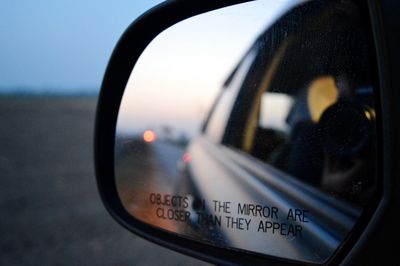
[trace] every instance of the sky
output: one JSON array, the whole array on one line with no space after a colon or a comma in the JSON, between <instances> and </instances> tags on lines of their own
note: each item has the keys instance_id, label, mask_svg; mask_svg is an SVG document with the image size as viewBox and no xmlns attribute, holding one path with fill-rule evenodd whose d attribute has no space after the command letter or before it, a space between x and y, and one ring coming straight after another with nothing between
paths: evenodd
<instances>
[{"instance_id":1,"label":"sky","mask_svg":"<svg viewBox=\"0 0 400 266\"><path fill-rule=\"evenodd\" d=\"M70 0L58 1L48 0L22 1L2 0L0 4L0 93L11 90L31 90L35 92L47 91L58 92L94 92L98 91L109 58L116 43L120 36L130 23L141 14L162 1L158 0L148 0L144 1L128 0L109 1L103 0Z\"/></svg>"},{"instance_id":2,"label":"sky","mask_svg":"<svg viewBox=\"0 0 400 266\"><path fill-rule=\"evenodd\" d=\"M139 132L149 129L157 130L166 126L173 127L177 136L184 135L195 136L199 128L227 77L254 42L256 38L296 1L280 0L278 1L255 1L233 6L192 17L169 28L157 36L147 47L134 67L124 93L118 119L118 132L123 133Z\"/></svg>"},{"instance_id":3,"label":"sky","mask_svg":"<svg viewBox=\"0 0 400 266\"><path fill-rule=\"evenodd\" d=\"M239 7L232 7L198 16L177 24L160 35L147 49L131 75L122 106L119 121L124 121L125 128L130 130L168 124L195 132L203 119L219 90L223 81L255 39L273 20L290 5L288 0L262 0L243 4ZM20 92L45 93L95 93L99 91L104 72L113 49L122 33L139 15L163 1L159 0L136 1L130 0L107 1L103 0L74 0L54 1L50 0L22 1L2 0L0 6L0 93Z\"/></svg>"}]
</instances>

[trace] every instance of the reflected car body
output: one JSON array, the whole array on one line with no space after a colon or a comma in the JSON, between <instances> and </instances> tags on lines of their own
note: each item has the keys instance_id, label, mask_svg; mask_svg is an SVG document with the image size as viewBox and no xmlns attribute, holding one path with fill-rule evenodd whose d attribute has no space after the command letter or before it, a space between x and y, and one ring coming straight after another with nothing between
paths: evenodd
<instances>
[{"instance_id":1,"label":"reflected car body","mask_svg":"<svg viewBox=\"0 0 400 266\"><path fill-rule=\"evenodd\" d=\"M202 211L198 203L202 198L219 200L230 199L232 204L252 205L253 214L246 217L246 212L240 213L244 218L253 219L259 224L269 217L259 210L276 207L282 214L275 218L277 225L271 223L270 236L265 238L266 227L244 234L240 230L212 227L212 223L204 223L204 233L213 234L211 244L226 245L261 253L267 252L274 256L314 263L324 263L338 248L352 230L376 191L376 130L374 92L376 86L371 69L374 63L367 31L359 16L356 6L350 3L325 5L313 2L294 8L260 36L228 78L204 125L201 135L190 143L187 151L191 159L185 163L184 182L177 190L194 196L193 209L198 208L198 216L192 217L198 225L203 213L216 207L211 204ZM290 232L286 217L282 213L289 213L292 207L308 213L312 217L302 224L302 232Z\"/></svg>"}]
</instances>

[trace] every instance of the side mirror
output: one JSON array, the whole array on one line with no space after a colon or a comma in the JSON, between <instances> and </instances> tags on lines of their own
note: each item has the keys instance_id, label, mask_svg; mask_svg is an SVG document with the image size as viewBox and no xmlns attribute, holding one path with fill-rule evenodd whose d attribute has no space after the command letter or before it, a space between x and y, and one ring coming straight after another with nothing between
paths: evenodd
<instances>
[{"instance_id":1,"label":"side mirror","mask_svg":"<svg viewBox=\"0 0 400 266\"><path fill-rule=\"evenodd\" d=\"M382 215L395 201L390 191L396 177L390 167L393 160L388 143L398 143L393 138L393 118L387 108L392 100L385 97L391 89L385 85L385 75L381 71L384 60L381 51L382 36L377 33L378 9L374 4L362 4L356 1L289 1L282 3L259 1L167 1L144 15L129 27L116 46L103 81L96 120L95 151L96 173L100 194L111 215L128 230L152 241L187 254L218 264L274 263L279 264L332 264L368 261L375 253L363 254L369 236L382 232L378 224L394 214Z\"/></svg>"}]
</instances>

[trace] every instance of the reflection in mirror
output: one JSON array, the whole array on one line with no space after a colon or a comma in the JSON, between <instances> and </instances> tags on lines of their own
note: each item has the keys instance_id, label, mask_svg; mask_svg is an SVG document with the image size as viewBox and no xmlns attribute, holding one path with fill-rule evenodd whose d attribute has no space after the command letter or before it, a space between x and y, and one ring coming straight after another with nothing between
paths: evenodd
<instances>
[{"instance_id":1,"label":"reflection in mirror","mask_svg":"<svg viewBox=\"0 0 400 266\"><path fill-rule=\"evenodd\" d=\"M117 125L115 147L115 178L120 199L127 212L140 221L188 238L208 244L310 263L323 263L331 257L349 235L377 187L375 106L370 54L364 25L358 6L350 1L338 2L256 1L203 14L179 23L161 33L146 49L135 66L126 87L120 108Z\"/></svg>"}]
</instances>

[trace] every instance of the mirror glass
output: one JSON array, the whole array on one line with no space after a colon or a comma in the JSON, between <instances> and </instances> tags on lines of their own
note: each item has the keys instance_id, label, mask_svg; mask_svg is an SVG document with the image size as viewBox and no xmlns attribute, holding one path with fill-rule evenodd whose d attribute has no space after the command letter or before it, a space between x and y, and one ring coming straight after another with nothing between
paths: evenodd
<instances>
[{"instance_id":1,"label":"mirror glass","mask_svg":"<svg viewBox=\"0 0 400 266\"><path fill-rule=\"evenodd\" d=\"M183 21L164 31L149 44L135 66L127 83L118 116L115 144L115 180L121 201L127 212L140 221L177 235L207 244L309 263L323 263L331 257L349 235L375 192L379 181L377 170L376 88L373 84L373 59L366 35L369 29L357 5L351 1L255 1L206 13Z\"/></svg>"}]
</instances>

